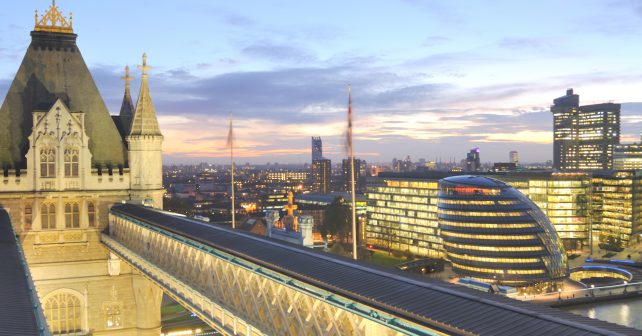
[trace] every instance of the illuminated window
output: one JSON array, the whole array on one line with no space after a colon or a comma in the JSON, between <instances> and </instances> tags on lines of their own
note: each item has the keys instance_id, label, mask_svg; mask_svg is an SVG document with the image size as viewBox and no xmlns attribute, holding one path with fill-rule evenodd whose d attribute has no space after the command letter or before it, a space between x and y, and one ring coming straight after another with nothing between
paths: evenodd
<instances>
[{"instance_id":1,"label":"illuminated window","mask_svg":"<svg viewBox=\"0 0 642 336\"><path fill-rule=\"evenodd\" d=\"M79 151L76 149L66 149L64 153L64 159L65 177L79 177Z\"/></svg>"},{"instance_id":2,"label":"illuminated window","mask_svg":"<svg viewBox=\"0 0 642 336\"><path fill-rule=\"evenodd\" d=\"M47 298L43 306L44 308L44 313L51 332L56 335L62 335L82 332L82 309L81 300L76 296L72 294L64 292L60 292L52 295Z\"/></svg>"},{"instance_id":3,"label":"illuminated window","mask_svg":"<svg viewBox=\"0 0 642 336\"><path fill-rule=\"evenodd\" d=\"M56 153L55 149L47 148L41 150L40 155L40 165L41 177L55 177L56 173L55 174L56 168L55 159Z\"/></svg>"},{"instance_id":4,"label":"illuminated window","mask_svg":"<svg viewBox=\"0 0 642 336\"><path fill-rule=\"evenodd\" d=\"M65 227L68 228L79 228L80 226L80 218L79 207L77 203L69 204L69 203L65 205Z\"/></svg>"},{"instance_id":5,"label":"illuminated window","mask_svg":"<svg viewBox=\"0 0 642 336\"><path fill-rule=\"evenodd\" d=\"M54 229L56 228L56 210L54 204L43 204L41 207L41 227L43 230Z\"/></svg>"}]
</instances>

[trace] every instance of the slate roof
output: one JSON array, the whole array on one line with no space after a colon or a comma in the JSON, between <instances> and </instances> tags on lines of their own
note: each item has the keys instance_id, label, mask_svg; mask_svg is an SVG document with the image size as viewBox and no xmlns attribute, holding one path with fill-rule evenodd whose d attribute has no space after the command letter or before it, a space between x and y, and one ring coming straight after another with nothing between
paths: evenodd
<instances>
[{"instance_id":1,"label":"slate roof","mask_svg":"<svg viewBox=\"0 0 642 336\"><path fill-rule=\"evenodd\" d=\"M22 262L12 228L10 218L5 210L0 209L0 327L0 335L16 336L25 335L40 335L34 307L29 290L30 285L25 274L28 270L23 266Z\"/></svg>"},{"instance_id":2,"label":"slate roof","mask_svg":"<svg viewBox=\"0 0 642 336\"><path fill-rule=\"evenodd\" d=\"M527 336L532 335L555 336L610 335L642 335L642 331L584 317L555 309L488 294L452 284L415 276L399 271L377 267L293 245L260 237L213 224L205 224L185 218L176 217L148 208L128 204L114 205L111 211L129 216L218 249L264 267L337 294L441 331L448 334L461 335Z\"/></svg>"},{"instance_id":3,"label":"slate roof","mask_svg":"<svg viewBox=\"0 0 642 336\"><path fill-rule=\"evenodd\" d=\"M89 138L89 148L93 155L92 162L97 164L117 166L126 162L124 143L114 123L76 44L77 35L70 33L55 33L32 31L32 41L20 66L0 110L0 164L4 165L26 167L25 156L28 149L28 140L32 127L32 111L37 110L49 110L58 97L62 99L72 112L84 111L86 131Z\"/></svg>"}]
</instances>

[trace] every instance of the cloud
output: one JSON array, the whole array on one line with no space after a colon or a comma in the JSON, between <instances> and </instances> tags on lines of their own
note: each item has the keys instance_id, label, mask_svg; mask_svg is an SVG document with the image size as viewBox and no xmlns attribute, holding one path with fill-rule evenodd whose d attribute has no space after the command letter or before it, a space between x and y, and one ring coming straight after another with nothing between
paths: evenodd
<instances>
[{"instance_id":1,"label":"cloud","mask_svg":"<svg viewBox=\"0 0 642 336\"><path fill-rule=\"evenodd\" d=\"M448 37L442 36L430 36L426 38L422 44L422 46L429 47L441 44L446 42L450 40Z\"/></svg>"},{"instance_id":2,"label":"cloud","mask_svg":"<svg viewBox=\"0 0 642 336\"><path fill-rule=\"evenodd\" d=\"M272 62L281 63L303 63L315 61L316 57L302 48L293 46L288 44L281 44L264 41L253 44L242 49L241 52L248 57L257 58L261 58Z\"/></svg>"},{"instance_id":3,"label":"cloud","mask_svg":"<svg viewBox=\"0 0 642 336\"><path fill-rule=\"evenodd\" d=\"M591 73L555 78L539 83L526 82L465 88L446 82L438 82L430 76L393 72L394 68L355 63L345 64L285 68L263 71L230 72L208 77L194 76L195 70L182 68L153 73L150 79L154 101L165 138L164 150L172 160L219 160L227 156L226 141L228 113L234 113L239 158L261 162L277 156L281 162L307 162L309 158L309 136L318 135L324 137L325 152L335 160L345 156L342 143L346 125L345 114L347 107L347 83L352 83L355 115L355 142L361 155L382 161L393 155L400 157L410 154L416 157L450 156L476 146L482 146L489 157L491 148L499 153L514 149L525 151L524 160L530 160L529 156L545 161L551 157L552 116L549 110L551 100L562 93L566 83L627 83L636 81L635 75L614 78L602 73ZM121 70L100 65L91 69L111 111L119 111L122 96ZM624 103L623 132L638 133L636 124L642 120L642 103ZM578 91L581 95L587 88Z\"/></svg>"},{"instance_id":4,"label":"cloud","mask_svg":"<svg viewBox=\"0 0 642 336\"><path fill-rule=\"evenodd\" d=\"M499 42L499 46L503 48L514 49L531 49L546 50L554 48L556 46L556 42L550 38L520 37L508 37L503 39Z\"/></svg>"}]
</instances>

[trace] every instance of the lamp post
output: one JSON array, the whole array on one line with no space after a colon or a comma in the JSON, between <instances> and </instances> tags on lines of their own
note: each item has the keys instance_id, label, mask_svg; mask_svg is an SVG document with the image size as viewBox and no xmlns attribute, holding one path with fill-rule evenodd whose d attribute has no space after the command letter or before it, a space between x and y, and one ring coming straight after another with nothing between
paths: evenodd
<instances>
[{"instance_id":1,"label":"lamp post","mask_svg":"<svg viewBox=\"0 0 642 336\"><path fill-rule=\"evenodd\" d=\"M624 288L623 293L626 294L627 292L628 281L625 280L623 283L624 284Z\"/></svg>"},{"instance_id":2,"label":"lamp post","mask_svg":"<svg viewBox=\"0 0 642 336\"><path fill-rule=\"evenodd\" d=\"M595 296L594 290L595 286L594 284L591 284L591 296Z\"/></svg>"},{"instance_id":3,"label":"lamp post","mask_svg":"<svg viewBox=\"0 0 642 336\"><path fill-rule=\"evenodd\" d=\"M562 289L560 288L558 288L558 300L561 300L561 295Z\"/></svg>"}]
</instances>

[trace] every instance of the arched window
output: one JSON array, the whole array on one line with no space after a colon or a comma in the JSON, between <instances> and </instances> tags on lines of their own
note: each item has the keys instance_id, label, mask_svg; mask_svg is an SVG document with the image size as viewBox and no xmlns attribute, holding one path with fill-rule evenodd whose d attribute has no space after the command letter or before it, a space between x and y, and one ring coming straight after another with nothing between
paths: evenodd
<instances>
[{"instance_id":1,"label":"arched window","mask_svg":"<svg viewBox=\"0 0 642 336\"><path fill-rule=\"evenodd\" d=\"M79 177L79 151L76 149L71 149L67 148L69 149L65 149L64 155L64 159L65 177Z\"/></svg>"},{"instance_id":2,"label":"arched window","mask_svg":"<svg viewBox=\"0 0 642 336\"><path fill-rule=\"evenodd\" d=\"M60 291L48 296L43 306L45 315L51 332L58 335L79 333L83 332L82 327L83 308L79 297L65 291Z\"/></svg>"},{"instance_id":3,"label":"arched window","mask_svg":"<svg viewBox=\"0 0 642 336\"><path fill-rule=\"evenodd\" d=\"M43 230L52 229L56 229L56 212L55 205L51 204L42 204L41 209L41 227Z\"/></svg>"},{"instance_id":4,"label":"arched window","mask_svg":"<svg viewBox=\"0 0 642 336\"><path fill-rule=\"evenodd\" d=\"M72 203L67 203L65 206L65 227L68 228L80 228L80 220L79 205L76 203L70 204Z\"/></svg>"},{"instance_id":5,"label":"arched window","mask_svg":"<svg viewBox=\"0 0 642 336\"><path fill-rule=\"evenodd\" d=\"M96 227L96 209L93 203L89 202L91 203L88 203L87 214L88 212L88 223L90 227Z\"/></svg>"},{"instance_id":6,"label":"arched window","mask_svg":"<svg viewBox=\"0 0 642 336\"><path fill-rule=\"evenodd\" d=\"M40 157L41 177L55 177L56 173L56 153L55 149L46 148L41 150Z\"/></svg>"}]
</instances>

